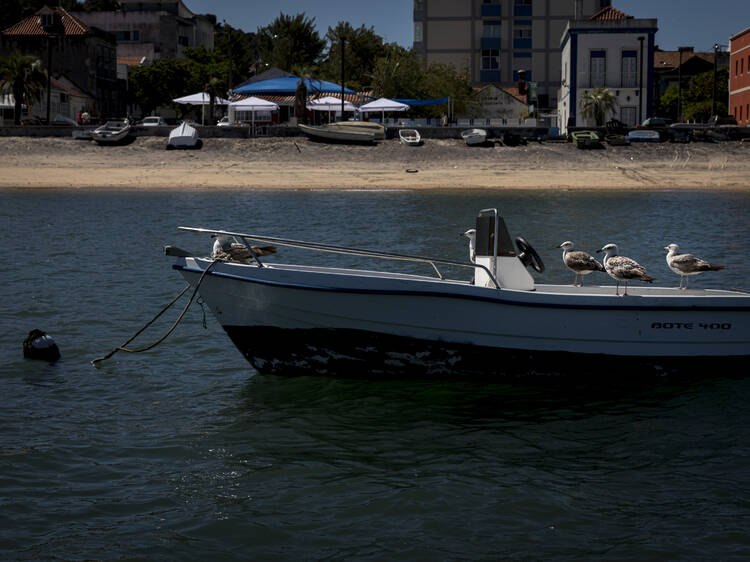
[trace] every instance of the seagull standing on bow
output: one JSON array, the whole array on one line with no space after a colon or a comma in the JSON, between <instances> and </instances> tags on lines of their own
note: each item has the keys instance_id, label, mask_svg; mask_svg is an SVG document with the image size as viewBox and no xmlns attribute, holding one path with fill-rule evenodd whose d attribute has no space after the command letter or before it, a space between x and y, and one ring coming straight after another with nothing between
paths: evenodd
<instances>
[{"instance_id":1,"label":"seagull standing on bow","mask_svg":"<svg viewBox=\"0 0 750 562\"><path fill-rule=\"evenodd\" d=\"M233 236L221 234L214 234L211 236L215 239L212 250L211 258L217 260L238 262L247 264L255 259L254 254L259 257L271 254L275 254L278 249L274 246L249 246L236 242Z\"/></svg>"},{"instance_id":2,"label":"seagull standing on bow","mask_svg":"<svg viewBox=\"0 0 750 562\"><path fill-rule=\"evenodd\" d=\"M616 295L619 295L619 281L625 281L625 287L623 296L627 296L627 291L628 281L637 280L650 283L658 279L646 274L645 268L630 258L618 255L618 247L614 244L610 243L597 250L597 253L605 252L605 256L603 262L606 272L617 281Z\"/></svg>"},{"instance_id":3,"label":"seagull standing on bow","mask_svg":"<svg viewBox=\"0 0 750 562\"><path fill-rule=\"evenodd\" d=\"M575 273L574 286L577 286L578 278L580 274L580 286L583 287L583 276L589 274L594 271L605 271L604 266L588 253L580 250L574 250L574 243L571 241L565 241L557 247L563 249L562 259L566 267Z\"/></svg>"},{"instance_id":4,"label":"seagull standing on bow","mask_svg":"<svg viewBox=\"0 0 750 562\"><path fill-rule=\"evenodd\" d=\"M722 265L713 265L690 254L678 254L679 248L677 244L672 243L664 247L667 252L666 261L668 266L672 271L680 276L680 289L688 289L689 275L696 275L708 271L716 271L726 268ZM683 277L685 280L685 285L683 288Z\"/></svg>"},{"instance_id":5,"label":"seagull standing on bow","mask_svg":"<svg viewBox=\"0 0 750 562\"><path fill-rule=\"evenodd\" d=\"M465 237L469 240L469 257L471 262L475 264L476 254L476 229L470 229L459 235Z\"/></svg>"}]
</instances>

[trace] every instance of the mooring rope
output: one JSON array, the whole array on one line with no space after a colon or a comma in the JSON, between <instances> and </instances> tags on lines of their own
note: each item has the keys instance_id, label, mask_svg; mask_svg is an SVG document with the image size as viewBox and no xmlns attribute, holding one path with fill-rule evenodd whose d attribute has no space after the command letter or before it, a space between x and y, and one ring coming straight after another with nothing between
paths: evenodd
<instances>
[{"instance_id":1,"label":"mooring rope","mask_svg":"<svg viewBox=\"0 0 750 562\"><path fill-rule=\"evenodd\" d=\"M214 260L202 273L188 302L179 316L168 330L163 336L153 343L143 347L132 349L125 347L142 333L173 305L180 298L187 292L191 285L189 284L181 290L182 291L154 317L132 336L128 340L105 355L92 360L91 364L95 366L99 363L110 358L119 351L131 353L138 353L150 350L163 342L175 329L184 316L191 305L205 276L219 260ZM204 316L204 326L205 324L205 314Z\"/></svg>"}]
</instances>

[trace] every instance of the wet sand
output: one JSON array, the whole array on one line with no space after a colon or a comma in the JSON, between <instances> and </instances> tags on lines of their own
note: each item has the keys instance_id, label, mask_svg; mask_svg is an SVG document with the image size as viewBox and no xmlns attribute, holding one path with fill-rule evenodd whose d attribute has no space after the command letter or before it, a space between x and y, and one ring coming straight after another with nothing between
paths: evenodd
<instances>
[{"instance_id":1,"label":"wet sand","mask_svg":"<svg viewBox=\"0 0 750 562\"><path fill-rule=\"evenodd\" d=\"M392 139L368 146L319 143L306 138L206 139L202 150L165 150L166 138L141 136L127 146L100 146L91 141L61 138L1 137L0 146L0 188L205 189L575 189L630 190L675 189L698 190L750 190L750 143L638 144L594 150L579 150L569 143L536 143L511 148L498 143L482 147L468 147L459 139L427 139L421 147L407 147Z\"/></svg>"}]
</instances>

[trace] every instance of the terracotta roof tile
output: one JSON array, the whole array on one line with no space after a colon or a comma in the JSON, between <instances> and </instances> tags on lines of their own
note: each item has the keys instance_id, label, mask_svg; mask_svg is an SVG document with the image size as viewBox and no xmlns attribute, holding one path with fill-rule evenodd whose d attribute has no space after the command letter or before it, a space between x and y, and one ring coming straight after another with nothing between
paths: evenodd
<instances>
[{"instance_id":1,"label":"terracotta roof tile","mask_svg":"<svg viewBox=\"0 0 750 562\"><path fill-rule=\"evenodd\" d=\"M677 69L679 65L680 57L679 51L655 51L654 56L654 69ZM713 64L714 60L714 52L684 52L682 55L682 63L683 65L695 56Z\"/></svg>"},{"instance_id":2,"label":"terracotta roof tile","mask_svg":"<svg viewBox=\"0 0 750 562\"><path fill-rule=\"evenodd\" d=\"M139 66L146 62L146 57L140 56L124 56L122 57L117 57L117 64L123 64L129 66Z\"/></svg>"},{"instance_id":3,"label":"terracotta roof tile","mask_svg":"<svg viewBox=\"0 0 750 562\"><path fill-rule=\"evenodd\" d=\"M616 9L611 6L608 6L603 8L591 16L588 20L597 21L616 21L626 19L633 19L633 16L628 15L621 11Z\"/></svg>"},{"instance_id":4,"label":"terracotta roof tile","mask_svg":"<svg viewBox=\"0 0 750 562\"><path fill-rule=\"evenodd\" d=\"M41 26L39 13L45 8L24 19L12 26L2 31L2 35L42 36L53 35ZM69 13L63 7L55 7L50 9L57 15L60 16L62 23L65 35L86 35L91 29L79 19Z\"/></svg>"}]
</instances>

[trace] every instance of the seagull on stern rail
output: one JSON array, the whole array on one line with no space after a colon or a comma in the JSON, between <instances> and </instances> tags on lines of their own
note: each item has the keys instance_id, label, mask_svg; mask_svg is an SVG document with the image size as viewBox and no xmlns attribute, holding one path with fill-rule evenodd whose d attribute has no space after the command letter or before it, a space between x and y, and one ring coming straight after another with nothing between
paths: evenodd
<instances>
[{"instance_id":1,"label":"seagull on stern rail","mask_svg":"<svg viewBox=\"0 0 750 562\"><path fill-rule=\"evenodd\" d=\"M222 261L230 261L248 264L255 259L253 253L259 257L277 253L277 248L274 246L249 246L236 242L233 236L218 234L211 235L215 239L212 250L211 258Z\"/></svg>"}]
</instances>

